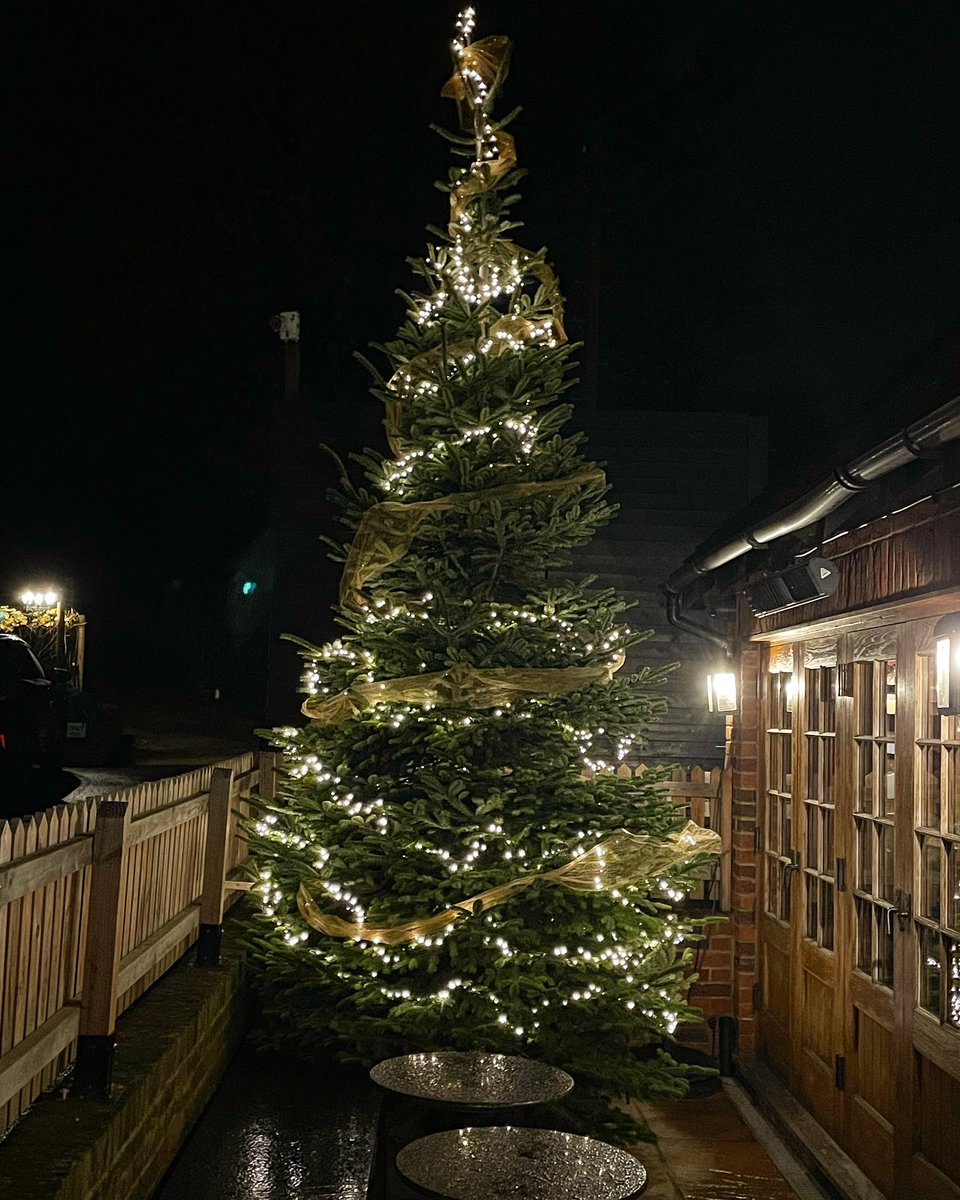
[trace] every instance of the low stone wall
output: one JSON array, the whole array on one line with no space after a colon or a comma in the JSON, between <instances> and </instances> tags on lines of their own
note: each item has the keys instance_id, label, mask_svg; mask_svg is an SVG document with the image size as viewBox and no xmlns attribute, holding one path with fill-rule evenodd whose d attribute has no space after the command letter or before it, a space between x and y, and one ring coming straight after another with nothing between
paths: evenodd
<instances>
[{"instance_id":1,"label":"low stone wall","mask_svg":"<svg viewBox=\"0 0 960 1200\"><path fill-rule=\"evenodd\" d=\"M244 982L241 955L229 935L230 921L225 929L223 963L220 969L196 968L193 950L159 981L118 1021L113 1097L107 1102L61 1098L57 1092L41 1098L0 1144L0 1195L25 1200L148 1200L214 1092L249 1023L249 998Z\"/></svg>"}]
</instances>

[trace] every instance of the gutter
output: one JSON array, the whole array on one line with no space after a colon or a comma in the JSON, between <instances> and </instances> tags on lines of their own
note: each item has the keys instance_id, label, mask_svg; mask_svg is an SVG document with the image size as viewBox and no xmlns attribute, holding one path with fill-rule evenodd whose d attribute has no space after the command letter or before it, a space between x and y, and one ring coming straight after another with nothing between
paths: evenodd
<instances>
[{"instance_id":1,"label":"gutter","mask_svg":"<svg viewBox=\"0 0 960 1200\"><path fill-rule=\"evenodd\" d=\"M667 622L678 628L685 629L719 645L730 655L732 650L730 641L701 625L682 612L682 592L693 582L754 549L761 549L780 538L814 523L846 502L851 495L913 460L931 454L960 436L960 400L958 396L846 464L833 470L832 474L797 500L755 523L728 540L709 543L689 556L661 587L666 599Z\"/></svg>"}]
</instances>

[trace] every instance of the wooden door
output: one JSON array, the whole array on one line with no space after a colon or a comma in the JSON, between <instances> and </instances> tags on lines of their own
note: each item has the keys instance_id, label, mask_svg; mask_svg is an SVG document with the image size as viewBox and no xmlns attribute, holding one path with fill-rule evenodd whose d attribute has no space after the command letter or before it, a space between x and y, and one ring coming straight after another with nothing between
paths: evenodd
<instances>
[{"instance_id":1,"label":"wooden door","mask_svg":"<svg viewBox=\"0 0 960 1200\"><path fill-rule=\"evenodd\" d=\"M792 1050L794 1087L799 1097L836 1141L843 1138L843 1105L837 1077L843 1066L838 1034L842 1021L840 978L841 939L838 935L837 888L837 860L841 854L837 837L836 802L838 791L836 744L839 713L842 724L844 710L837 697L837 642L802 643L798 650L798 679L796 706L799 727L795 757L798 786L798 818L795 839L797 872L794 882L794 965L791 996L796 1013Z\"/></svg>"},{"instance_id":2,"label":"wooden door","mask_svg":"<svg viewBox=\"0 0 960 1200\"><path fill-rule=\"evenodd\" d=\"M898 1104L897 1087L900 1047L895 989L904 987L903 964L894 947L899 932L895 902L898 890L897 853L910 851L902 819L910 755L910 661L899 654L897 629L853 638L852 662L844 667L853 702L838 745L850 790L841 806L846 835L844 872L848 882L842 896L843 1030L841 1094L845 1113L842 1144L884 1194L894 1195L894 1130Z\"/></svg>"},{"instance_id":3,"label":"wooden door","mask_svg":"<svg viewBox=\"0 0 960 1200\"><path fill-rule=\"evenodd\" d=\"M793 829L794 738L793 733L795 647L772 648L763 681L761 701L763 732L760 745L762 865L761 870L759 932L760 937L758 1026L760 1046L769 1065L789 1085L792 1071L791 1032L793 1017L791 981L795 934L793 926L792 879L796 869Z\"/></svg>"},{"instance_id":4,"label":"wooden door","mask_svg":"<svg viewBox=\"0 0 960 1200\"><path fill-rule=\"evenodd\" d=\"M759 1052L836 1141L891 1200L960 1200L960 718L939 718L933 695L932 621L927 620L770 648L763 686L761 881Z\"/></svg>"},{"instance_id":5,"label":"wooden door","mask_svg":"<svg viewBox=\"0 0 960 1200\"><path fill-rule=\"evenodd\" d=\"M934 1200L956 1200L960 1195L960 717L937 715L931 622L923 622L913 626L915 648L912 807L898 923L902 932L909 984L902 999L904 1050L898 1094L908 1096L913 1119L897 1130L899 1194Z\"/></svg>"}]
</instances>

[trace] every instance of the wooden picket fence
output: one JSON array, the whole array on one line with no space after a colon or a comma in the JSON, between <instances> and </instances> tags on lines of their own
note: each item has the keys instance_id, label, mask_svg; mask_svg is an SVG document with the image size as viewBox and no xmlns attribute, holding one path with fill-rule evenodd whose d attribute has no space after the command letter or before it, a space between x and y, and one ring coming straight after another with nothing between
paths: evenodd
<instances>
[{"instance_id":1,"label":"wooden picket fence","mask_svg":"<svg viewBox=\"0 0 960 1200\"><path fill-rule=\"evenodd\" d=\"M722 850L717 868L691 894L689 899L695 902L707 902L724 912L729 912L731 895L732 803L731 772L720 767L708 768L694 765L687 768L674 767L669 778L657 784L658 788L666 792L688 818L703 827L716 831L721 836ZM623 778L640 777L653 766L642 762L630 767L625 763L616 768L611 767L602 772ZM592 776L592 770L584 773Z\"/></svg>"},{"instance_id":2,"label":"wooden picket fence","mask_svg":"<svg viewBox=\"0 0 960 1200\"><path fill-rule=\"evenodd\" d=\"M0 822L0 1135L75 1062L78 1034L111 1035L115 1019L172 966L197 939L200 928L217 924L236 894L228 881L248 856L245 842L236 834L235 815L247 811L251 792L273 799L276 787L275 754L261 753L256 761L251 753L180 776L57 807L22 818ZM671 778L658 784L695 822L720 832L724 849L720 867L695 896L729 908L731 824L729 773L696 767L674 770ZM643 775L647 765L617 767L620 777Z\"/></svg>"},{"instance_id":3,"label":"wooden picket fence","mask_svg":"<svg viewBox=\"0 0 960 1200\"><path fill-rule=\"evenodd\" d=\"M273 796L275 756L247 754L183 775L140 785L103 797L63 804L37 814L0 822L0 1136L75 1059L78 1033L112 1034L114 1019L175 963L196 939L202 921L217 921L237 893L225 890L225 880L246 858L246 844L236 835L235 815L246 810L252 790Z\"/></svg>"}]
</instances>

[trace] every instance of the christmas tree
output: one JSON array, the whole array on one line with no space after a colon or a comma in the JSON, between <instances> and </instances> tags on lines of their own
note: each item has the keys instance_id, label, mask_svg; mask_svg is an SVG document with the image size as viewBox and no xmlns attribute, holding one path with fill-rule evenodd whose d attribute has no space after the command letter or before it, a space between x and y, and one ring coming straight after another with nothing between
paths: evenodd
<instances>
[{"instance_id":1,"label":"christmas tree","mask_svg":"<svg viewBox=\"0 0 960 1200\"><path fill-rule=\"evenodd\" d=\"M413 266L419 281L395 340L379 348L390 367L374 374L373 392L384 404L389 453L358 456L370 487L343 482L335 498L348 531L338 617L345 635L322 648L302 643L308 724L271 733L284 752L281 797L252 827L260 906L249 938L269 1016L298 1039L364 1062L424 1049L479 1049L538 1057L574 1074L582 1127L622 1136L629 1123L609 1102L617 1096L672 1096L685 1089L684 1072L661 1047L687 1009L691 929L675 906L716 837L683 822L657 785L664 772L621 778L610 772L662 710L655 672L617 676L628 649L646 636L627 627L617 594L565 577L571 552L613 516L601 467L584 459L582 436L564 434L572 348L565 337L558 283L544 256L516 245L509 215L520 172L507 122L493 116L493 101L508 70L507 38L472 40L473 10L461 13L452 47L456 71L442 93L456 100L462 133L445 135L465 162L449 172L450 224Z\"/></svg>"}]
</instances>

